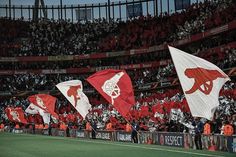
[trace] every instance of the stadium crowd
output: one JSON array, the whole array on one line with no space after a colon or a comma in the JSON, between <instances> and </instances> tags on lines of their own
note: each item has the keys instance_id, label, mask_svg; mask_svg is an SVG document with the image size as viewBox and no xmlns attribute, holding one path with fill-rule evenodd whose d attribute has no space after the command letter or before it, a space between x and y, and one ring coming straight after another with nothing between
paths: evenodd
<instances>
[{"instance_id":1,"label":"stadium crowd","mask_svg":"<svg viewBox=\"0 0 236 157\"><path fill-rule=\"evenodd\" d=\"M0 27L3 28L0 32L0 47L2 56L36 56L59 55L70 55L87 54L93 52L101 52L125 50L137 48L147 47L160 44L164 42L169 42L180 39L189 35L204 31L211 28L225 24L235 19L235 14L236 7L235 2L221 0L217 1L206 1L203 3L193 4L186 10L179 13L177 12L171 15L165 14L157 17L147 16L146 17L142 16L136 19L125 21L112 21L109 23L104 19L96 20L92 22L88 21L85 24L79 23L74 24L69 21L61 20L57 21L45 19L42 19L36 22L34 21L26 22L19 20L14 21L7 19L0 19Z\"/></svg>"},{"instance_id":2,"label":"stadium crowd","mask_svg":"<svg viewBox=\"0 0 236 157\"><path fill-rule=\"evenodd\" d=\"M99 52L126 50L137 48L146 48L151 46L182 39L190 35L204 31L230 22L236 19L236 4L231 1L225 1L205 1L204 3L194 4L188 9L179 13L155 17L148 16L126 21L111 21L109 24L105 19L100 19L93 22L79 23L74 24L68 21L57 21L42 19L36 22L34 21L26 22L22 20L18 20L0 19L0 40L0 45L1 57L22 56L75 55ZM167 86L172 89L163 88L153 92L152 90L136 91L136 104L131 110L128 119L130 122L134 119L139 120L141 130L158 131L183 132L189 132L187 125L193 121L185 98L179 86ZM56 90L55 85L61 82L74 79L78 79L83 81L85 89L91 89L90 85L84 81L90 74L86 73L81 75L73 74L58 74L50 75L30 74L5 75L0 77L1 92L8 92L14 94L20 91L27 91L34 92L41 91ZM89 66L94 67L124 65L154 61L158 58L159 61L170 59L170 56L164 52L145 54L136 56L125 56L118 58L76 61L68 63L62 62L42 63L4 63L0 65L1 69L5 70L32 69L57 69L75 67L85 67ZM236 48L227 48L223 52L207 51L212 48L226 44L235 41L235 31L223 34L227 36L227 40L223 40L221 36L208 39L191 47L191 52L214 63L223 69L234 68L236 65ZM211 123L211 133L221 134L223 124L228 123L234 127L234 134L236 134L236 100L235 77L232 81L226 84L221 92L219 100L220 104L216 111L214 119ZM104 130L126 130L126 122L113 107L109 104L95 92L89 96L90 101L93 107L88 116L89 121L96 119L98 123L98 128ZM173 64L170 64L160 67L129 70L128 73L132 80L135 89L150 83L171 82L177 78ZM59 120L52 123L53 127L58 128L63 124L67 124L72 128L87 129L85 122L64 97L57 95L56 112L59 116ZM7 106L22 107L24 111L29 105L28 100L24 97L15 96L9 99L1 98L0 103L0 122L5 125L10 125L4 110ZM33 115L26 114L27 119L30 124L43 124L43 119L39 114ZM19 127L30 127L27 125Z\"/></svg>"},{"instance_id":3,"label":"stadium crowd","mask_svg":"<svg viewBox=\"0 0 236 157\"><path fill-rule=\"evenodd\" d=\"M138 120L140 124L140 129L146 131L158 131L181 132L190 132L186 124L191 124L193 118L190 113L186 100L181 92L177 87L176 89L161 90L157 92L149 93L151 92L141 92L136 98L136 103L131 110L127 119L130 123L134 119ZM236 113L236 106L235 102L236 96L235 84L231 82L226 84L221 92L219 100L220 104L216 111L214 119L211 122L211 133L218 134L222 134L221 130L222 126L226 121L234 127L234 133L235 135L236 123L235 119ZM101 98L98 100L94 98L90 98L90 102L94 106L87 117L89 121L96 119L98 124L98 129L103 130L126 130L126 121L114 108ZM68 124L71 128L86 129L85 121L81 117L65 98L60 96L57 101L55 111L59 116L59 120L53 123L52 126L56 128L60 128L60 124ZM1 115L1 120L5 125L9 125L9 121L4 111L5 107L22 107L24 111L28 107L29 103L24 97L14 97L10 99L1 101L0 109ZM39 114L33 115L25 113L29 124L43 124L43 119ZM107 124L111 123L110 128L107 128ZM27 124L20 127L29 127ZM202 119L204 123L206 121Z\"/></svg>"},{"instance_id":4,"label":"stadium crowd","mask_svg":"<svg viewBox=\"0 0 236 157\"><path fill-rule=\"evenodd\" d=\"M55 85L61 82L74 79L84 80L85 89L90 87L85 80L90 75L88 74L59 74L55 75L39 74L33 74L20 74L5 76L0 76L1 79L0 82L2 85L1 91L8 91L12 92L23 91L29 91L50 90L55 90ZM141 69L137 69L133 71L129 70L128 72L132 80L134 86L137 87L145 85L150 83L157 82L168 82L173 81L176 77L173 64L169 63L168 65L160 67L147 68ZM217 65L222 69L232 68L236 66L236 49L226 49L223 54L221 53L215 53L210 51L207 53L202 53L203 58L205 58L211 61ZM121 63L117 65L122 65Z\"/></svg>"}]
</instances>

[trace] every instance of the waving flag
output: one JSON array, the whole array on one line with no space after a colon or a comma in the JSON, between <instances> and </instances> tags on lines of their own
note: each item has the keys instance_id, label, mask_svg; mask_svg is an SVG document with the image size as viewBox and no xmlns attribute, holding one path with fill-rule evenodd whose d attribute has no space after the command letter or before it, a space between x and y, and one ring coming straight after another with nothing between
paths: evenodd
<instances>
[{"instance_id":1,"label":"waving flag","mask_svg":"<svg viewBox=\"0 0 236 157\"><path fill-rule=\"evenodd\" d=\"M186 97L191 112L193 116L200 117L204 117L210 120L213 118L214 112L219 103L218 99L220 90L226 81L231 80L224 72L215 65L201 58L194 56L175 48L168 46L179 78L181 85Z\"/></svg>"},{"instance_id":2,"label":"waving flag","mask_svg":"<svg viewBox=\"0 0 236 157\"><path fill-rule=\"evenodd\" d=\"M49 113L33 104L32 102L27 108L25 111L26 113L33 114L40 114L42 117L45 124L49 124L50 120L50 113Z\"/></svg>"},{"instance_id":3,"label":"waving flag","mask_svg":"<svg viewBox=\"0 0 236 157\"><path fill-rule=\"evenodd\" d=\"M41 110L45 112L43 113L49 113L57 119L59 119L58 115L54 112L55 108L55 106L56 98L50 95L44 94L35 94L37 95L33 95L29 97L28 98L29 101L36 106L40 109L41 109L39 113L42 113ZM32 105L31 108L33 107ZM41 116L43 116L42 114Z\"/></svg>"},{"instance_id":4,"label":"waving flag","mask_svg":"<svg viewBox=\"0 0 236 157\"><path fill-rule=\"evenodd\" d=\"M24 113L21 107L17 107L15 108L11 107L7 107L5 110L7 116L9 120L13 122L17 122L26 124L27 122L27 121L24 116Z\"/></svg>"},{"instance_id":5,"label":"waving flag","mask_svg":"<svg viewBox=\"0 0 236 157\"><path fill-rule=\"evenodd\" d=\"M56 86L60 91L67 99L75 108L81 115L84 119L85 118L91 108L91 104L90 104L88 99L86 95L83 93L83 89L82 82L79 80L69 80L71 81L62 82L56 85Z\"/></svg>"},{"instance_id":6,"label":"waving flag","mask_svg":"<svg viewBox=\"0 0 236 157\"><path fill-rule=\"evenodd\" d=\"M87 78L87 80L104 98L115 107L118 112L125 118L130 109L135 103L134 95L133 90L132 84L130 79L126 72L122 70L117 70L110 69L106 70L100 71Z\"/></svg>"},{"instance_id":7,"label":"waving flag","mask_svg":"<svg viewBox=\"0 0 236 157\"><path fill-rule=\"evenodd\" d=\"M39 110L43 110L31 103L27 108L26 108L25 112L31 114L39 114Z\"/></svg>"}]
</instances>

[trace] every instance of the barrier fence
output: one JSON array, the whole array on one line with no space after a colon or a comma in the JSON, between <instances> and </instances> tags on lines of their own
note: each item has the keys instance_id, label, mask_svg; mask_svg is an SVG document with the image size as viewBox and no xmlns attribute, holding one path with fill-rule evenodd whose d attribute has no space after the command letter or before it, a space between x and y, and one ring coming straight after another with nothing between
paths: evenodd
<instances>
[{"instance_id":1,"label":"barrier fence","mask_svg":"<svg viewBox=\"0 0 236 157\"><path fill-rule=\"evenodd\" d=\"M140 131L138 136L139 142L139 143L144 144L153 144L166 146L177 147L188 149L196 149L196 147L194 141L194 135L192 134L187 133L169 132L154 132ZM216 134L214 135L202 135L202 146L204 150L215 151L223 151L227 152L236 153L236 135L232 136L227 136ZM119 131L97 131L96 134L96 139L113 141L126 142L132 142L131 136L131 132ZM68 134L63 130L52 128L51 131L51 136L57 136L66 137L69 135L70 137L79 138L88 138L86 139L92 138L91 131L81 130L70 129ZM47 129L37 129L34 131L31 129L16 129L12 131L15 133L38 134L45 135L49 135L49 130Z\"/></svg>"},{"instance_id":2,"label":"barrier fence","mask_svg":"<svg viewBox=\"0 0 236 157\"><path fill-rule=\"evenodd\" d=\"M103 18L109 21L110 19L117 20L127 20L127 19L142 15L146 16L148 15L157 16L161 15L165 13L170 14L189 7L190 4L197 3L197 4L207 0L183 0L174 0L176 1L170 0L124 0L112 2L109 0L105 1L105 3L83 4L74 4L70 5L66 4L66 5L62 4L56 5L40 5L38 6L33 4L29 5L18 5L22 3L18 3L14 2L12 6L11 0L7 2L3 3L5 2L0 3L0 17L5 17L13 19L18 19L23 17L25 21L26 20L31 20L36 18L46 18L56 20L70 20L71 22L84 21L82 20L94 21L99 18ZM34 10L38 10L37 12Z\"/></svg>"}]
</instances>

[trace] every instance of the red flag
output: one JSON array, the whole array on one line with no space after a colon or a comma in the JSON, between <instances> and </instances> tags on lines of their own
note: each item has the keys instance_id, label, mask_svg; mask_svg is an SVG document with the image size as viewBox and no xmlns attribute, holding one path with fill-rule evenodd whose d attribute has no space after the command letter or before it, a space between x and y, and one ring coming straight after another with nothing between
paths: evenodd
<instances>
[{"instance_id":1,"label":"red flag","mask_svg":"<svg viewBox=\"0 0 236 157\"><path fill-rule=\"evenodd\" d=\"M130 109L135 103L133 89L131 80L127 73L123 70L117 70L110 69L106 70L100 71L87 78L87 80L104 98L115 107L118 112L125 118Z\"/></svg>"},{"instance_id":2,"label":"red flag","mask_svg":"<svg viewBox=\"0 0 236 157\"><path fill-rule=\"evenodd\" d=\"M152 107L152 111L154 115L156 112L161 114L165 114L165 112L163 108L163 105L161 104L157 104L153 106Z\"/></svg>"},{"instance_id":3,"label":"red flag","mask_svg":"<svg viewBox=\"0 0 236 157\"><path fill-rule=\"evenodd\" d=\"M190 112L190 109L186 99L185 97L182 101L182 111L185 112Z\"/></svg>"},{"instance_id":4,"label":"red flag","mask_svg":"<svg viewBox=\"0 0 236 157\"><path fill-rule=\"evenodd\" d=\"M59 119L58 115L54 112L55 108L55 106L56 98L50 95L44 94L35 94L37 95L33 95L29 97L28 96L28 100L36 106L43 110L47 113L49 113L57 119Z\"/></svg>"},{"instance_id":5,"label":"red flag","mask_svg":"<svg viewBox=\"0 0 236 157\"><path fill-rule=\"evenodd\" d=\"M141 106L140 109L139 113L139 117L142 118L146 116L149 116L150 112L149 114L149 107L147 106Z\"/></svg>"},{"instance_id":6,"label":"red flag","mask_svg":"<svg viewBox=\"0 0 236 157\"><path fill-rule=\"evenodd\" d=\"M17 107L15 108L11 107L7 107L5 110L6 113L9 120L13 122L18 122L26 124L27 122L27 121L24 116L24 113L21 107Z\"/></svg>"}]
</instances>

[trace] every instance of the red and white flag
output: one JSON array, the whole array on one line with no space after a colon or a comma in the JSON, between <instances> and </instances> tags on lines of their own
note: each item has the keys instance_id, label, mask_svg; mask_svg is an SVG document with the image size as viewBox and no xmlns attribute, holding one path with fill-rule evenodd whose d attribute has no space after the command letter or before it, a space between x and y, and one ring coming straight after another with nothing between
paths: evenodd
<instances>
[{"instance_id":1,"label":"red and white flag","mask_svg":"<svg viewBox=\"0 0 236 157\"><path fill-rule=\"evenodd\" d=\"M24 116L24 113L21 107L17 107L15 108L11 107L7 107L5 110L7 116L10 121L14 122L18 122L26 124L27 122L27 121Z\"/></svg>"},{"instance_id":2,"label":"red and white flag","mask_svg":"<svg viewBox=\"0 0 236 157\"><path fill-rule=\"evenodd\" d=\"M31 114L39 114L39 110L43 110L42 109L38 107L31 103L30 104L26 109L25 112Z\"/></svg>"},{"instance_id":3,"label":"red and white flag","mask_svg":"<svg viewBox=\"0 0 236 157\"><path fill-rule=\"evenodd\" d=\"M28 96L28 100L33 104L44 111L44 113L49 113L54 117L57 119L59 119L58 115L54 112L55 108L56 98L50 95L44 94L35 94L37 95L33 95L29 97ZM31 107L32 109L32 106Z\"/></svg>"},{"instance_id":4,"label":"red and white flag","mask_svg":"<svg viewBox=\"0 0 236 157\"><path fill-rule=\"evenodd\" d=\"M134 94L131 80L127 73L126 72L122 70L117 70L109 69L107 70L103 70L96 73L89 77L87 80L104 98L115 107L118 112L125 118L130 109L135 103Z\"/></svg>"},{"instance_id":5,"label":"red and white flag","mask_svg":"<svg viewBox=\"0 0 236 157\"><path fill-rule=\"evenodd\" d=\"M179 79L190 109L192 116L198 117L202 117L206 118L210 120L213 118L214 112L217 106L219 106L219 101L218 99L220 90L226 81L231 80L224 72L215 65L203 59L189 54L176 48L168 46L176 69L177 73Z\"/></svg>"},{"instance_id":6,"label":"red and white flag","mask_svg":"<svg viewBox=\"0 0 236 157\"><path fill-rule=\"evenodd\" d=\"M27 107L28 108L24 111L27 113L32 114L40 114L42 117L45 124L49 124L50 120L50 113L49 113L42 109L32 103Z\"/></svg>"},{"instance_id":7,"label":"red and white flag","mask_svg":"<svg viewBox=\"0 0 236 157\"><path fill-rule=\"evenodd\" d=\"M62 82L56 85L56 86L60 91L67 99L75 108L81 115L84 119L85 118L91 108L91 104L90 104L88 99L86 95L83 93L83 89L82 82L79 80L69 80L71 81Z\"/></svg>"}]
</instances>

